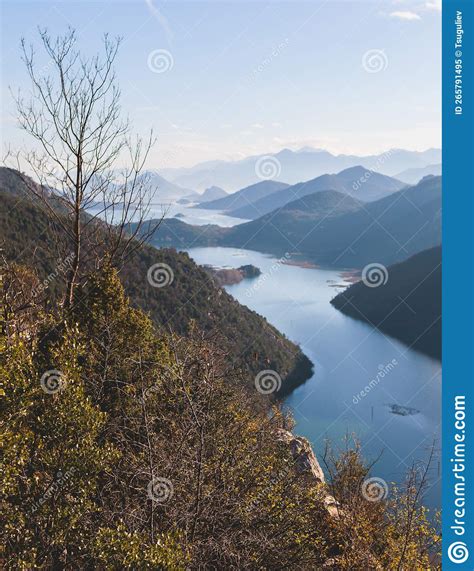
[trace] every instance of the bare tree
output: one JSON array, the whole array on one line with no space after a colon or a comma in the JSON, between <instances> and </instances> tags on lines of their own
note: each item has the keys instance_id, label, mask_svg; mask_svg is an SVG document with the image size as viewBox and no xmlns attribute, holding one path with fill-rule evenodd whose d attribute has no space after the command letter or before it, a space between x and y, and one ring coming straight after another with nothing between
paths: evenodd
<instances>
[{"instance_id":1,"label":"bare tree","mask_svg":"<svg viewBox=\"0 0 474 571\"><path fill-rule=\"evenodd\" d=\"M157 227L143 227L153 197L147 175L142 170L154 140L152 131L146 140L138 139L132 140L129 120L122 118L119 89L114 69L114 65L121 39L112 40L105 34L103 41L103 53L85 59L77 47L76 33L70 29L65 35L52 39L47 30L40 30L41 45L50 62L42 66L38 63L34 49L22 40L22 55L32 86L29 96L25 98L20 91L16 97L20 126L36 140L35 149L16 154L18 170L24 165L36 175L38 185L25 176L24 180L31 193L39 199L54 221L54 225L59 235L58 243L72 251L72 262L68 273L65 301L66 308L72 304L76 286L86 274L86 269L98 265L105 255L115 261L119 260L143 243Z\"/></svg>"}]
</instances>

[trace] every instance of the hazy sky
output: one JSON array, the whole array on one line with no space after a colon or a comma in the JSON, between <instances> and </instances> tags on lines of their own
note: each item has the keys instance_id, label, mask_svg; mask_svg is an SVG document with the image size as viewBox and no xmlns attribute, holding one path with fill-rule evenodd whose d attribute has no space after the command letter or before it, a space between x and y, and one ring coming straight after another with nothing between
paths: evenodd
<instances>
[{"instance_id":1,"label":"hazy sky","mask_svg":"<svg viewBox=\"0 0 474 571\"><path fill-rule=\"evenodd\" d=\"M421 150L441 144L441 9L438 1L384 0L367 2L326 0L292 1L187 2L150 0L95 2L10 2L2 0L2 94L1 127L3 142L18 145L25 137L16 126L9 88L29 87L20 58L19 41L22 36L38 45L37 26L48 27L52 34L63 33L69 25L77 29L80 47L88 54L99 49L103 32L125 38L116 64L123 95L123 108L132 120L136 131L142 133L153 126L159 141L150 158L149 167L189 166L203 160L234 158L309 145L340 153L366 154L396 147Z\"/></svg>"}]
</instances>

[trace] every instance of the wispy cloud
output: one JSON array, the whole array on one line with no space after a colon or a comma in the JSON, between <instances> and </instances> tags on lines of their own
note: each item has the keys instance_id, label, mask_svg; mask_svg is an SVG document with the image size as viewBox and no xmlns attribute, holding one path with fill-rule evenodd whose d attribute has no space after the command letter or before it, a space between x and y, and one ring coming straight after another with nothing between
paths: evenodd
<instances>
[{"instance_id":1,"label":"wispy cloud","mask_svg":"<svg viewBox=\"0 0 474 571\"><path fill-rule=\"evenodd\" d=\"M426 2L425 1L424 7L428 10L441 11L441 0L430 0Z\"/></svg>"},{"instance_id":2,"label":"wispy cloud","mask_svg":"<svg viewBox=\"0 0 474 571\"><path fill-rule=\"evenodd\" d=\"M399 19L401 20L410 21L421 20L421 18L417 13L410 11L396 11L389 14L391 18Z\"/></svg>"},{"instance_id":3,"label":"wispy cloud","mask_svg":"<svg viewBox=\"0 0 474 571\"><path fill-rule=\"evenodd\" d=\"M162 28L166 36L169 45L172 41L173 37L173 33L166 18L154 4L152 0L145 0L145 3L148 9L158 22Z\"/></svg>"}]
</instances>

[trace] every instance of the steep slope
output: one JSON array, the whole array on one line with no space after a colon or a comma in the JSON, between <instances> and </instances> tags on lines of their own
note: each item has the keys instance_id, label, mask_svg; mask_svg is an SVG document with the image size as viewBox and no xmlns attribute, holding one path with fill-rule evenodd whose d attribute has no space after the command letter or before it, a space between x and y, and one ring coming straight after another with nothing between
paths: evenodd
<instances>
[{"instance_id":1,"label":"steep slope","mask_svg":"<svg viewBox=\"0 0 474 571\"><path fill-rule=\"evenodd\" d=\"M387 283L378 287L369 287L362 281L356 283L330 301L335 307L347 315L374 325L384 332L403 341L407 345L441 360L441 247L436 247L419 253L400 263L387 267Z\"/></svg>"},{"instance_id":2,"label":"steep slope","mask_svg":"<svg viewBox=\"0 0 474 571\"><path fill-rule=\"evenodd\" d=\"M311 180L297 184L256 201L251 204L230 211L228 215L239 218L255 219L283 206L289 202L317 192L331 190L345 193L364 201L373 201L404 188L405 183L367 169L361 166L357 166L344 170L337 174L326 174Z\"/></svg>"},{"instance_id":3,"label":"steep slope","mask_svg":"<svg viewBox=\"0 0 474 571\"><path fill-rule=\"evenodd\" d=\"M23 181L18 171L10 168L4 167L0 167L0 191L10 194L18 196L29 196L26 189ZM39 189L39 185L37 188Z\"/></svg>"},{"instance_id":4,"label":"steep slope","mask_svg":"<svg viewBox=\"0 0 474 571\"><path fill-rule=\"evenodd\" d=\"M127 293L136 305L147 311L157 326L185 335L193 322L208 335L222 339L221 344L228 349L234 363L243 368L247 381L252 384L254 375L263 369L275 369L283 379L282 391L287 391L307 379L311 372L311 364L301 351L258 314L241 305L222 289L216 286L214 280L185 254L167 249L160 250L147 246L130 256L121 270L121 278ZM37 271L41 279L48 278L48 291L53 295L60 292L63 286L62 275L58 270L59 262L55 251L50 219L40 205L16 192L9 194L0 191L0 245L6 258L11 261L18 261ZM174 279L167 287L159 288L152 287L147 279L148 269L155 263L167 264L173 273Z\"/></svg>"},{"instance_id":5,"label":"steep slope","mask_svg":"<svg viewBox=\"0 0 474 571\"><path fill-rule=\"evenodd\" d=\"M203 208L210 209L229 211L247 206L260 199L289 187L288 184L271 180L265 180L242 189L226 197L211 201L199 206Z\"/></svg>"}]
</instances>

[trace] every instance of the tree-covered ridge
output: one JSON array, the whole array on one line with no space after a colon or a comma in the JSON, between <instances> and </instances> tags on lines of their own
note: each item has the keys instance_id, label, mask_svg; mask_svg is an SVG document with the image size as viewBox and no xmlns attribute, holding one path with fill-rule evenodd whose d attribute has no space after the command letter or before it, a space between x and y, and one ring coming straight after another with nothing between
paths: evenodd
<instances>
[{"instance_id":1,"label":"tree-covered ridge","mask_svg":"<svg viewBox=\"0 0 474 571\"><path fill-rule=\"evenodd\" d=\"M311 363L296 346L263 318L239 303L224 290L218 287L206 271L195 264L187 254L168 249L158 250L149 246L145 246L128 255L121 266L120 273L125 289L135 305L148 313L155 324L167 331L171 330L185 336L189 331L192 323L211 337L217 335L228 350L234 364L245 369L248 383L253 384L253 377L263 369L274 369L283 379L282 394L306 380L311 375ZM56 250L54 225L41 203L22 193L20 184L13 193L0 192L0 239L6 260L21 260L37 270L41 280L46 280L46 285L37 292L47 302L52 300L64 285L64 273L61 269L61 261L68 258ZM148 269L156 263L168 265L174 277L170 284L162 288L153 287L147 279Z\"/></svg>"},{"instance_id":2,"label":"tree-covered ridge","mask_svg":"<svg viewBox=\"0 0 474 571\"><path fill-rule=\"evenodd\" d=\"M279 569L356 569L435 568L439 538L419 504L417 483L412 475L404 492L392 489L389 497L373 502L362 490L370 469L363 465L357 448L349 448L340 456L326 458L329 481L305 468L278 435L291 427L291 420L277 408L268 410L257 399L258 394L243 390L237 369L229 369L228 356L195 330L189 338L158 334L145 313L131 307L115 270L106 265L76 291L75 306L65 314L60 306L46 312L37 306L29 287L39 280L31 271L13 264L4 269L1 296L1 357L0 361L2 469L0 476L2 565L7 569ZM25 298L12 304L12 293L21 290ZM332 510L326 505L330 493Z\"/></svg>"},{"instance_id":3,"label":"tree-covered ridge","mask_svg":"<svg viewBox=\"0 0 474 571\"><path fill-rule=\"evenodd\" d=\"M386 282L376 287L368 287L364 281L357 282L336 296L331 302L335 307L347 315L369 323L384 332L402 341L413 348L441 360L442 328L441 321L442 247L438 246L419 253L400 263L389 266L386 270Z\"/></svg>"}]
</instances>

